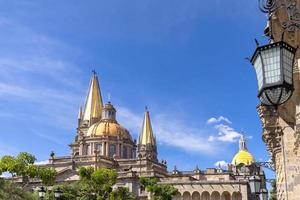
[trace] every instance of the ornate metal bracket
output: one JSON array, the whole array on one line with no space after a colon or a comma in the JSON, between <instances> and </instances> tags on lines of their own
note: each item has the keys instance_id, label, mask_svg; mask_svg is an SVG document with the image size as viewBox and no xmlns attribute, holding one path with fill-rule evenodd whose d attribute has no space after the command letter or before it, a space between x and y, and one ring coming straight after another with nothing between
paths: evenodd
<instances>
[{"instance_id":1,"label":"ornate metal bracket","mask_svg":"<svg viewBox=\"0 0 300 200\"><path fill-rule=\"evenodd\" d=\"M280 5L279 0L258 0L259 5L259 9L264 13L268 13L269 15L274 12L280 8L285 8L287 13L288 18L287 21L283 22L282 25L283 29L288 31L291 32L295 31L296 27L300 29L300 9L298 5L297 4L297 0L283 0L283 1Z\"/></svg>"},{"instance_id":2,"label":"ornate metal bracket","mask_svg":"<svg viewBox=\"0 0 300 200\"><path fill-rule=\"evenodd\" d=\"M274 171L275 171L275 167L273 162L269 161L265 162L257 162L258 165L271 170Z\"/></svg>"},{"instance_id":3,"label":"ornate metal bracket","mask_svg":"<svg viewBox=\"0 0 300 200\"><path fill-rule=\"evenodd\" d=\"M269 14L273 12L278 8L277 3L277 1L275 0L258 0L259 5L259 9L264 13L269 13Z\"/></svg>"}]
</instances>

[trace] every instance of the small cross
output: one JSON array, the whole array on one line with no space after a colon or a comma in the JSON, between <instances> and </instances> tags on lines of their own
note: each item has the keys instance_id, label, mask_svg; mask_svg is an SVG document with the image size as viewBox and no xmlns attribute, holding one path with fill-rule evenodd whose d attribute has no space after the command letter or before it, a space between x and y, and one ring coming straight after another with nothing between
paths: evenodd
<instances>
[{"instance_id":1,"label":"small cross","mask_svg":"<svg viewBox=\"0 0 300 200\"><path fill-rule=\"evenodd\" d=\"M145 106L145 111L148 111L148 106Z\"/></svg>"},{"instance_id":2,"label":"small cross","mask_svg":"<svg viewBox=\"0 0 300 200\"><path fill-rule=\"evenodd\" d=\"M92 72L95 76L97 74L94 68L92 71Z\"/></svg>"}]
</instances>

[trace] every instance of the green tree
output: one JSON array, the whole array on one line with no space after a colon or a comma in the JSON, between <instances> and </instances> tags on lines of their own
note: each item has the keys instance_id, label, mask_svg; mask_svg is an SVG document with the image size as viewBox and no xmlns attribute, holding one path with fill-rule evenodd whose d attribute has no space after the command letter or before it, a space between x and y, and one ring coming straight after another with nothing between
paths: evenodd
<instances>
[{"instance_id":1,"label":"green tree","mask_svg":"<svg viewBox=\"0 0 300 200\"><path fill-rule=\"evenodd\" d=\"M151 196L153 200L172 200L172 197L176 194L178 190L172 186L171 185L163 184L158 184L158 179L156 178L149 178L141 177L140 180L141 185L145 188L146 188L149 193L150 191Z\"/></svg>"},{"instance_id":2,"label":"green tree","mask_svg":"<svg viewBox=\"0 0 300 200\"><path fill-rule=\"evenodd\" d=\"M92 168L80 168L79 171L80 180L79 185L80 183L79 199L82 200L104 200L108 199L110 194L112 191L112 186L116 183L117 179L117 173L115 170L103 168L96 170Z\"/></svg>"},{"instance_id":3,"label":"green tree","mask_svg":"<svg viewBox=\"0 0 300 200\"><path fill-rule=\"evenodd\" d=\"M273 180L271 183L271 187L272 187L270 191L270 200L277 200L277 193L276 184L276 180Z\"/></svg>"},{"instance_id":4,"label":"green tree","mask_svg":"<svg viewBox=\"0 0 300 200\"><path fill-rule=\"evenodd\" d=\"M13 156L10 156L6 155L2 157L0 161L1 175L4 172L9 172L13 177L15 174L15 160Z\"/></svg>"},{"instance_id":5,"label":"green tree","mask_svg":"<svg viewBox=\"0 0 300 200\"><path fill-rule=\"evenodd\" d=\"M44 167L39 167L37 171L37 175L39 179L40 178L43 184L47 186L53 185L55 181L55 177L57 173L56 170L48 167L42 168Z\"/></svg>"},{"instance_id":6,"label":"green tree","mask_svg":"<svg viewBox=\"0 0 300 200\"><path fill-rule=\"evenodd\" d=\"M37 195L30 192L26 191L25 190L14 183L13 182L1 179L0 180L0 199L7 200L36 200L38 199Z\"/></svg>"},{"instance_id":7,"label":"green tree","mask_svg":"<svg viewBox=\"0 0 300 200\"><path fill-rule=\"evenodd\" d=\"M79 173L78 171L80 178L80 180L85 181L90 181L91 179L91 177L94 171L95 171L93 167L82 167L79 169Z\"/></svg>"},{"instance_id":8,"label":"green tree","mask_svg":"<svg viewBox=\"0 0 300 200\"><path fill-rule=\"evenodd\" d=\"M0 170L1 174L4 172L8 172L13 176L20 176L27 177L25 176L33 177L37 176L37 172L36 168L37 168L34 164L34 163L36 160L36 158L32 155L28 153L24 152L21 152L15 157L7 155L3 156L0 161Z\"/></svg>"},{"instance_id":9,"label":"green tree","mask_svg":"<svg viewBox=\"0 0 300 200\"><path fill-rule=\"evenodd\" d=\"M134 200L134 198L131 192L129 192L129 189L124 187L120 187L116 189L111 192L109 198L111 200Z\"/></svg>"}]
</instances>

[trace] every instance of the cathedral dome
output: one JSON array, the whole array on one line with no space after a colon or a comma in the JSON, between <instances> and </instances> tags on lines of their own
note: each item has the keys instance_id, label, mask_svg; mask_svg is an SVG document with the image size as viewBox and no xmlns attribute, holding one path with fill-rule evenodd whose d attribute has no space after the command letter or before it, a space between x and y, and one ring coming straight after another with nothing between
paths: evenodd
<instances>
[{"instance_id":1,"label":"cathedral dome","mask_svg":"<svg viewBox=\"0 0 300 200\"><path fill-rule=\"evenodd\" d=\"M244 136L242 135L239 142L239 152L233 157L232 162L233 165L238 165L240 164L249 165L255 162L255 160L251 153L248 150L246 146L246 141Z\"/></svg>"},{"instance_id":2,"label":"cathedral dome","mask_svg":"<svg viewBox=\"0 0 300 200\"><path fill-rule=\"evenodd\" d=\"M125 139L129 139L132 140L132 139L129 132L115 121L107 120L101 120L101 121L95 124L94 124L88 129L87 136L95 137L106 136L120 137Z\"/></svg>"},{"instance_id":3,"label":"cathedral dome","mask_svg":"<svg viewBox=\"0 0 300 200\"><path fill-rule=\"evenodd\" d=\"M249 165L256 161L255 160L251 153L246 150L240 150L234 157L232 160L232 164L235 165L243 164L245 165Z\"/></svg>"}]
</instances>

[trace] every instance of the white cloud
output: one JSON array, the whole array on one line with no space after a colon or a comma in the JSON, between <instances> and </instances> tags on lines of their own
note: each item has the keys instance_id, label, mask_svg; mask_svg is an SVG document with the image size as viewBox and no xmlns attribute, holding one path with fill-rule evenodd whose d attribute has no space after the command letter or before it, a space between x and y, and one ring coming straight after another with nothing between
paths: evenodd
<instances>
[{"instance_id":1,"label":"white cloud","mask_svg":"<svg viewBox=\"0 0 300 200\"><path fill-rule=\"evenodd\" d=\"M213 141L230 142L234 142L238 141L238 140L242 135L242 134L238 132L231 127L227 125L223 124L219 124L214 126L214 128L218 131L218 135L216 136L209 136L208 141L213 142Z\"/></svg>"},{"instance_id":2,"label":"white cloud","mask_svg":"<svg viewBox=\"0 0 300 200\"><path fill-rule=\"evenodd\" d=\"M217 118L213 117L207 120L207 124L214 124L222 122L222 121L228 123L228 124L232 124L232 123L228 118L221 116L220 116Z\"/></svg>"},{"instance_id":3,"label":"white cloud","mask_svg":"<svg viewBox=\"0 0 300 200\"><path fill-rule=\"evenodd\" d=\"M222 160L223 161L218 161L213 165L215 166L219 168L219 167L223 169L227 169L228 165L228 163L226 161Z\"/></svg>"},{"instance_id":4,"label":"white cloud","mask_svg":"<svg viewBox=\"0 0 300 200\"><path fill-rule=\"evenodd\" d=\"M140 115L132 112L131 110L125 107L119 106L117 106L117 115L118 121L122 124L132 133L137 136L140 132L140 129L142 125L143 116L142 112Z\"/></svg>"},{"instance_id":5,"label":"white cloud","mask_svg":"<svg viewBox=\"0 0 300 200\"><path fill-rule=\"evenodd\" d=\"M13 176L9 173L7 172L6 172L5 172L1 174L0 177L3 178L8 178Z\"/></svg>"},{"instance_id":6,"label":"white cloud","mask_svg":"<svg viewBox=\"0 0 300 200\"><path fill-rule=\"evenodd\" d=\"M175 115L168 114L164 114L160 113L156 114L150 113L154 132L157 138L157 142L161 144L179 148L183 150L201 153L210 153L214 152L214 145L207 143L204 134L199 128L193 127L188 126L184 121L169 117ZM138 137L142 124L143 117L143 113L139 114L134 113L130 109L122 107L118 107L118 121L126 127L130 129L131 133L138 133L134 136Z\"/></svg>"},{"instance_id":7,"label":"white cloud","mask_svg":"<svg viewBox=\"0 0 300 200\"><path fill-rule=\"evenodd\" d=\"M42 165L49 164L49 160L44 160L42 161L38 161L33 164L37 165Z\"/></svg>"}]
</instances>

